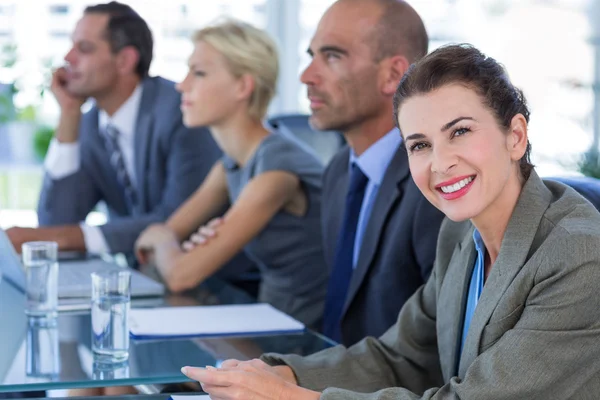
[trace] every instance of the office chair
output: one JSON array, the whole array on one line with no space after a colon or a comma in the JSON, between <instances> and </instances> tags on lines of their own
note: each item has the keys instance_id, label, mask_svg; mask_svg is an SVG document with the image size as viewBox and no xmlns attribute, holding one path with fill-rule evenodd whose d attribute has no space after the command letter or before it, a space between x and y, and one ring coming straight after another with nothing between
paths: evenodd
<instances>
[{"instance_id":1,"label":"office chair","mask_svg":"<svg viewBox=\"0 0 600 400\"><path fill-rule=\"evenodd\" d=\"M345 145L345 141L341 133L334 131L318 131L313 129L309 123L309 116L305 114L282 114L273 116L268 119L268 123L282 134L292 136L298 139L309 147L326 166L333 156Z\"/></svg>"},{"instance_id":2,"label":"office chair","mask_svg":"<svg viewBox=\"0 0 600 400\"><path fill-rule=\"evenodd\" d=\"M589 201L600 211L600 180L595 178L587 177L553 177L544 179L548 179L553 180L560 182L569 186L574 189Z\"/></svg>"}]
</instances>

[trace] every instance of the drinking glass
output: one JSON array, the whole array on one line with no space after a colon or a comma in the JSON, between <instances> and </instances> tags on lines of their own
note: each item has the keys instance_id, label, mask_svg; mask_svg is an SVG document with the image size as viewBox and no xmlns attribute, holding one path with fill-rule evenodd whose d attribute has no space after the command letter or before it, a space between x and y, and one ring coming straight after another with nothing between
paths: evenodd
<instances>
[{"instance_id":1,"label":"drinking glass","mask_svg":"<svg viewBox=\"0 0 600 400\"><path fill-rule=\"evenodd\" d=\"M130 287L131 275L128 271L111 270L92 273L92 298L91 311L92 333L92 348L96 360L100 362L121 362L128 359L129 353L129 340L128 317L130 306Z\"/></svg>"},{"instance_id":2,"label":"drinking glass","mask_svg":"<svg viewBox=\"0 0 600 400\"><path fill-rule=\"evenodd\" d=\"M41 382L54 381L58 379L60 374L60 363L58 326L56 318L46 318L42 319L36 318L29 318L26 339L26 375L29 382Z\"/></svg>"},{"instance_id":3,"label":"drinking glass","mask_svg":"<svg viewBox=\"0 0 600 400\"><path fill-rule=\"evenodd\" d=\"M42 317L55 318L57 313L58 293L58 264L57 260L58 246L56 242L41 242L27 242L22 245L22 256L26 277L26 307L25 312L31 317Z\"/></svg>"}]
</instances>

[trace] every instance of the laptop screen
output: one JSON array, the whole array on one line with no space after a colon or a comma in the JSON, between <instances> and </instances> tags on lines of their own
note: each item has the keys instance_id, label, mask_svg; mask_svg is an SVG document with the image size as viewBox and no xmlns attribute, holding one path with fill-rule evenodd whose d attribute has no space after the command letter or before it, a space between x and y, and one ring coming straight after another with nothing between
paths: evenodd
<instances>
[{"instance_id":1,"label":"laptop screen","mask_svg":"<svg viewBox=\"0 0 600 400\"><path fill-rule=\"evenodd\" d=\"M4 230L0 229L0 272L4 278L10 281L20 289L23 291L25 290L25 274L22 266L20 257L16 252Z\"/></svg>"}]
</instances>

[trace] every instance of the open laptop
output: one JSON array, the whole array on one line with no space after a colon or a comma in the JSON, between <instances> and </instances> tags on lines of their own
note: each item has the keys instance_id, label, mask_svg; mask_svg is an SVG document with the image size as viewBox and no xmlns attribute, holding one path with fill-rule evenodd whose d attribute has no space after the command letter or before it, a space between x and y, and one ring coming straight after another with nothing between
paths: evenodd
<instances>
[{"instance_id":1,"label":"open laptop","mask_svg":"<svg viewBox=\"0 0 600 400\"><path fill-rule=\"evenodd\" d=\"M59 303L59 309L70 309L73 304L88 304L91 297L91 273L99 270L120 269L124 268L115 264L99 259L87 259L87 260L61 261L59 265L58 291ZM4 231L0 229L0 274L6 279L10 281L20 290L25 291L26 280L20 257L16 252ZM131 273L131 297L151 297L162 296L165 291L164 285L155 281L133 269L127 268Z\"/></svg>"},{"instance_id":2,"label":"open laptop","mask_svg":"<svg viewBox=\"0 0 600 400\"><path fill-rule=\"evenodd\" d=\"M10 327L4 326L0 331L0 343L2 343L2 353L0 356L0 383L4 383L8 373L19 351L23 344L27 329L26 315L23 311L25 304L25 299L22 293L14 286L2 281L4 278L0 272L0 320L4 324L10 324Z\"/></svg>"}]
</instances>

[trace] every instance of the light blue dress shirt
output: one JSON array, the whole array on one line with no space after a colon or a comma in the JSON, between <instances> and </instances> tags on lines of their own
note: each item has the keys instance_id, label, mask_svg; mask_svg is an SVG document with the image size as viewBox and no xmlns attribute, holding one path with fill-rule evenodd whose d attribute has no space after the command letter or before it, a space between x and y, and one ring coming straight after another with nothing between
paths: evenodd
<instances>
[{"instance_id":1,"label":"light blue dress shirt","mask_svg":"<svg viewBox=\"0 0 600 400\"><path fill-rule=\"evenodd\" d=\"M463 324L463 328L461 344L461 354L467 336L471 320L484 286L485 274L485 247L480 234L476 228L473 233L473 238L477 254L474 267L471 278L469 288Z\"/></svg>"},{"instance_id":2,"label":"light blue dress shirt","mask_svg":"<svg viewBox=\"0 0 600 400\"><path fill-rule=\"evenodd\" d=\"M367 149L364 153L357 157L352 149L350 153L349 167L354 163L356 163L369 180L366 188L363 202L361 206L354 245L353 254L353 267L355 267L358 260L364 234L380 186L389 165L400 145L402 140L399 130L394 128Z\"/></svg>"}]
</instances>

